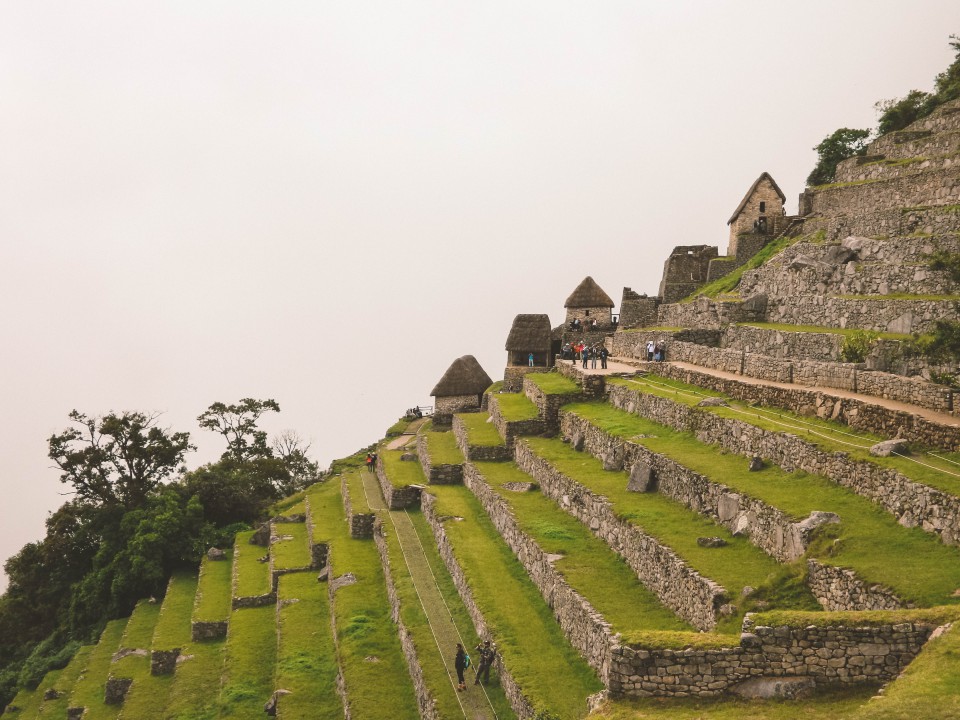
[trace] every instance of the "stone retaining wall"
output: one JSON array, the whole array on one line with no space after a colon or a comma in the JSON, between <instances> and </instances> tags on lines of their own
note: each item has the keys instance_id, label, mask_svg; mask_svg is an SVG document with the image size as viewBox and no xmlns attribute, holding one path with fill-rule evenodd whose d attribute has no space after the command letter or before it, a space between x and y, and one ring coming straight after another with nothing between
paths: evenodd
<instances>
[{"instance_id":1,"label":"stone retaining wall","mask_svg":"<svg viewBox=\"0 0 960 720\"><path fill-rule=\"evenodd\" d=\"M945 544L960 543L960 498L911 480L896 471L869 462L851 459L846 453L829 453L792 434L769 431L739 420L729 419L664 398L647 394L619 385L610 387L610 403L616 407L680 430L693 432L698 440L707 444L717 444L728 451L748 457L760 456L788 471L798 468L810 473L823 476L877 503L896 517L901 524L909 527L918 526L939 536Z\"/></svg>"},{"instance_id":2,"label":"stone retaining wall","mask_svg":"<svg viewBox=\"0 0 960 720\"><path fill-rule=\"evenodd\" d=\"M858 392L878 397L886 398L916 405L943 412L954 412L954 393L950 388L932 383L916 377L905 377L888 373L872 371L858 371L856 381Z\"/></svg>"},{"instance_id":3,"label":"stone retaining wall","mask_svg":"<svg viewBox=\"0 0 960 720\"><path fill-rule=\"evenodd\" d=\"M765 320L766 302L757 302L750 298L743 301L716 301L701 295L695 300L685 303L674 303L661 305L658 310L658 326L720 330L730 323L745 322L757 322Z\"/></svg>"},{"instance_id":4,"label":"stone retaining wall","mask_svg":"<svg viewBox=\"0 0 960 720\"><path fill-rule=\"evenodd\" d=\"M550 367L522 365L518 366L507 365L505 369L502 390L505 392L517 392L521 391L524 377L528 374L533 373L541 373L551 371Z\"/></svg>"},{"instance_id":5,"label":"stone retaining wall","mask_svg":"<svg viewBox=\"0 0 960 720\"><path fill-rule=\"evenodd\" d=\"M828 611L861 610L892 610L904 607L904 603L890 590L878 585L869 585L858 579L853 570L823 564L810 558L807 562L808 570L807 583L820 604Z\"/></svg>"},{"instance_id":6,"label":"stone retaining wall","mask_svg":"<svg viewBox=\"0 0 960 720\"><path fill-rule=\"evenodd\" d=\"M512 454L505 444L492 446L482 445L473 445L469 443L469 435L466 426L458 416L454 416L452 429L457 440L457 444L467 461L492 461L497 462L508 461L512 459Z\"/></svg>"},{"instance_id":7,"label":"stone retaining wall","mask_svg":"<svg viewBox=\"0 0 960 720\"><path fill-rule=\"evenodd\" d=\"M740 325L730 325L723 332L721 344L728 349L744 351L749 354L754 353L782 360L802 360L841 361L840 353L844 339L843 335L835 333L801 332L786 331Z\"/></svg>"},{"instance_id":8,"label":"stone retaining wall","mask_svg":"<svg viewBox=\"0 0 960 720\"><path fill-rule=\"evenodd\" d=\"M412 637L402 620L400 603L390 569L389 549L384 536L386 529L378 518L373 533L385 579L387 593L391 609L391 618L396 625L403 653L407 662L409 672L412 680L421 720L443 720L435 706L435 702L424 679L423 672Z\"/></svg>"},{"instance_id":9,"label":"stone retaining wall","mask_svg":"<svg viewBox=\"0 0 960 720\"><path fill-rule=\"evenodd\" d=\"M546 394L535 382L525 379L523 385L523 392L536 406L544 426L545 433L552 435L557 433L559 429L559 408L563 405L584 399L585 393L555 394ZM569 365L561 362L558 366L562 368L561 375L569 371ZM583 378L600 378L602 388L603 376L588 376L584 375Z\"/></svg>"},{"instance_id":10,"label":"stone retaining wall","mask_svg":"<svg viewBox=\"0 0 960 720\"><path fill-rule=\"evenodd\" d=\"M644 585L657 595L659 600L679 616L701 630L710 630L716 625L718 609L726 600L726 593L720 585L696 572L669 548L628 522L618 517L607 498L594 494L579 483L555 469L550 463L537 456L525 442L519 442L514 449L517 466L537 481L544 495L556 501L560 507L586 525L624 559Z\"/></svg>"},{"instance_id":11,"label":"stone retaining wall","mask_svg":"<svg viewBox=\"0 0 960 720\"><path fill-rule=\"evenodd\" d=\"M497 395L490 395L489 412L493 423L509 450L513 448L517 438L526 435L542 435L545 431L545 426L543 420L538 418L520 421L510 421L505 419L501 413Z\"/></svg>"},{"instance_id":12,"label":"stone retaining wall","mask_svg":"<svg viewBox=\"0 0 960 720\"><path fill-rule=\"evenodd\" d=\"M607 685L612 648L617 644L605 619L587 600L567 584L562 575L554 570L550 557L520 528L509 505L490 487L481 473L473 464L465 466L464 483L478 499L499 533L524 567L528 575L552 610L556 620L571 644L597 672L602 682Z\"/></svg>"},{"instance_id":13,"label":"stone retaining wall","mask_svg":"<svg viewBox=\"0 0 960 720\"><path fill-rule=\"evenodd\" d=\"M660 342L670 344L675 341L681 341L716 347L720 345L721 329L702 329L692 328L673 331L665 330L619 331L609 338L607 346L613 356L620 357L633 357L645 359L647 341Z\"/></svg>"},{"instance_id":14,"label":"stone retaining wall","mask_svg":"<svg viewBox=\"0 0 960 720\"><path fill-rule=\"evenodd\" d=\"M192 621L191 626L191 641L198 642L220 639L226 637L228 629L228 621Z\"/></svg>"},{"instance_id":15,"label":"stone retaining wall","mask_svg":"<svg viewBox=\"0 0 960 720\"><path fill-rule=\"evenodd\" d=\"M596 374L590 374L583 372L576 362L566 362L558 361L556 366L559 373L577 382L581 387L581 393L553 397L568 398L560 403L571 402L587 398L597 398L602 397L605 391L605 376ZM541 407L541 418L545 410ZM538 393L539 388L535 388ZM526 392L526 383L524 387Z\"/></svg>"},{"instance_id":16,"label":"stone retaining wall","mask_svg":"<svg viewBox=\"0 0 960 720\"><path fill-rule=\"evenodd\" d=\"M438 550L473 623L477 636L489 639L492 635L481 612L474 599L465 575L457 560L451 544L446 535L442 520L438 517L434 509L435 499L429 492L422 495L422 508L424 516L432 530ZM502 661L501 655L497 653L494 660L494 667L498 673L500 683L509 702L519 720L531 720L535 714L534 706L524 693Z\"/></svg>"},{"instance_id":17,"label":"stone retaining wall","mask_svg":"<svg viewBox=\"0 0 960 720\"><path fill-rule=\"evenodd\" d=\"M612 464L625 469L633 475L642 473L651 480L649 489L657 491L699 513L708 516L734 533L747 535L753 544L781 562L791 562L804 555L812 537L812 523L808 520L795 522L780 510L716 482L638 444L623 441L571 412L563 412L561 416L561 435L576 446L582 443L584 451L605 462L605 468Z\"/></svg>"},{"instance_id":18,"label":"stone retaining wall","mask_svg":"<svg viewBox=\"0 0 960 720\"><path fill-rule=\"evenodd\" d=\"M341 495L346 519L349 527L350 537L355 539L370 538L373 536L374 526L376 516L373 512L363 513L353 513L352 504L349 487L345 477L341 475Z\"/></svg>"},{"instance_id":19,"label":"stone retaining wall","mask_svg":"<svg viewBox=\"0 0 960 720\"><path fill-rule=\"evenodd\" d=\"M422 487L418 485L414 485L403 487L394 487L386 474L382 458L378 455L376 462L376 475L388 509L397 510L415 507L420 504Z\"/></svg>"},{"instance_id":20,"label":"stone retaining wall","mask_svg":"<svg viewBox=\"0 0 960 720\"><path fill-rule=\"evenodd\" d=\"M797 325L809 325L853 328L883 332L910 333L931 331L936 320L951 320L956 318L955 300L886 299L881 297L866 298L836 297L813 294L795 296L778 300L770 299L766 318L769 322Z\"/></svg>"},{"instance_id":21,"label":"stone retaining wall","mask_svg":"<svg viewBox=\"0 0 960 720\"><path fill-rule=\"evenodd\" d=\"M430 485L445 484L462 484L462 464L433 464L429 453L427 433L417 434L417 440L416 444L417 454L425 475Z\"/></svg>"}]
</instances>

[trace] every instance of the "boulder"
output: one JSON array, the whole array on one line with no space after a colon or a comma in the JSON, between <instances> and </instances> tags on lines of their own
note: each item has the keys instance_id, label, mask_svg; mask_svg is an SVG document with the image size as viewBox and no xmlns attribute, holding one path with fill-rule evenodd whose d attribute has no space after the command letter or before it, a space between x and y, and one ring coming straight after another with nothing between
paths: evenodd
<instances>
[{"instance_id":1,"label":"boulder","mask_svg":"<svg viewBox=\"0 0 960 720\"><path fill-rule=\"evenodd\" d=\"M619 471L623 469L623 458L622 453L619 448L615 449L612 449L605 453L602 461L604 471Z\"/></svg>"},{"instance_id":2,"label":"boulder","mask_svg":"<svg viewBox=\"0 0 960 720\"><path fill-rule=\"evenodd\" d=\"M812 677L804 676L802 677L763 677L753 678L731 688L732 692L741 697L749 699L795 699L804 697L812 693L815 687L815 683Z\"/></svg>"},{"instance_id":3,"label":"boulder","mask_svg":"<svg viewBox=\"0 0 960 720\"><path fill-rule=\"evenodd\" d=\"M763 460L758 456L753 456L750 460L748 467L748 471L752 472L756 472L762 470L764 466Z\"/></svg>"},{"instance_id":4,"label":"boulder","mask_svg":"<svg viewBox=\"0 0 960 720\"><path fill-rule=\"evenodd\" d=\"M418 460L417 454L407 452L402 454L400 458L401 461L414 461Z\"/></svg>"},{"instance_id":5,"label":"boulder","mask_svg":"<svg viewBox=\"0 0 960 720\"><path fill-rule=\"evenodd\" d=\"M871 447L869 451L871 455L879 457L886 457L894 453L901 454L908 454L909 450L907 441L903 439L897 438L880 442Z\"/></svg>"},{"instance_id":6,"label":"boulder","mask_svg":"<svg viewBox=\"0 0 960 720\"><path fill-rule=\"evenodd\" d=\"M655 486L655 478L651 467L646 462L637 461L631 469L627 490L631 492L652 492Z\"/></svg>"},{"instance_id":7,"label":"boulder","mask_svg":"<svg viewBox=\"0 0 960 720\"><path fill-rule=\"evenodd\" d=\"M814 270L820 277L829 277L833 272L833 266L824 262L802 254L796 256L787 266L787 270L798 271L809 269Z\"/></svg>"},{"instance_id":8,"label":"boulder","mask_svg":"<svg viewBox=\"0 0 960 720\"><path fill-rule=\"evenodd\" d=\"M720 537L697 537L697 544L702 547L713 548L723 547L727 545L727 541Z\"/></svg>"},{"instance_id":9,"label":"boulder","mask_svg":"<svg viewBox=\"0 0 960 720\"><path fill-rule=\"evenodd\" d=\"M735 493L723 493L718 500L718 517L721 522L729 522L736 518L740 510L740 495Z\"/></svg>"},{"instance_id":10,"label":"boulder","mask_svg":"<svg viewBox=\"0 0 960 720\"><path fill-rule=\"evenodd\" d=\"M728 405L726 401L722 398L718 397L707 397L700 401L697 405L699 407L727 407Z\"/></svg>"},{"instance_id":11,"label":"boulder","mask_svg":"<svg viewBox=\"0 0 960 720\"><path fill-rule=\"evenodd\" d=\"M226 560L226 552L216 547L212 547L208 549L206 554L208 559L212 561L221 561Z\"/></svg>"},{"instance_id":12,"label":"boulder","mask_svg":"<svg viewBox=\"0 0 960 720\"><path fill-rule=\"evenodd\" d=\"M847 236L841 243L841 247L854 252L859 253L863 247L864 243L868 240L868 238L853 236Z\"/></svg>"},{"instance_id":13,"label":"boulder","mask_svg":"<svg viewBox=\"0 0 960 720\"><path fill-rule=\"evenodd\" d=\"M824 258L826 263L836 266L842 265L858 259L858 252L842 245L835 245L828 248Z\"/></svg>"}]
</instances>

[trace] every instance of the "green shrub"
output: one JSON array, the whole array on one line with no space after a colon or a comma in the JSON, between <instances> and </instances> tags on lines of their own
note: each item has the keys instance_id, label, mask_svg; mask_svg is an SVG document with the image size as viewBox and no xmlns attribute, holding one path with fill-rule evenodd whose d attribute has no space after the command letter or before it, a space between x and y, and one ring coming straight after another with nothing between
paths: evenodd
<instances>
[{"instance_id":1,"label":"green shrub","mask_svg":"<svg viewBox=\"0 0 960 720\"><path fill-rule=\"evenodd\" d=\"M875 331L858 330L845 337L841 347L841 357L844 362L859 363L864 362L867 356L880 337L880 333Z\"/></svg>"},{"instance_id":2,"label":"green shrub","mask_svg":"<svg viewBox=\"0 0 960 720\"><path fill-rule=\"evenodd\" d=\"M941 271L947 271L954 282L960 283L960 253L943 251L941 250L928 255L927 259L928 265L931 269Z\"/></svg>"}]
</instances>

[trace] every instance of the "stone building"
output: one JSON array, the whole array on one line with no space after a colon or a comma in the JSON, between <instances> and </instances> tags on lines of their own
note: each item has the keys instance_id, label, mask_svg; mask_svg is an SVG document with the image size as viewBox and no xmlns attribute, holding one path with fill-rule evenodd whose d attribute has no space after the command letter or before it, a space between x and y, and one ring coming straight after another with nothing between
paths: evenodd
<instances>
[{"instance_id":1,"label":"stone building","mask_svg":"<svg viewBox=\"0 0 960 720\"><path fill-rule=\"evenodd\" d=\"M492 380L473 355L465 355L455 360L441 378L430 393L435 399L433 422L435 426L445 426L451 424L453 413L478 411L481 407L484 393L492 384Z\"/></svg>"},{"instance_id":2,"label":"stone building","mask_svg":"<svg viewBox=\"0 0 960 720\"><path fill-rule=\"evenodd\" d=\"M612 317L611 313L614 303L611 299L589 275L577 287L565 302L566 314L565 322L568 327L574 320L580 320L583 330L610 330L612 326Z\"/></svg>"},{"instance_id":3,"label":"stone building","mask_svg":"<svg viewBox=\"0 0 960 720\"><path fill-rule=\"evenodd\" d=\"M727 258L738 258L737 266L761 249L769 239L778 234L784 227L784 212L785 195L769 173L763 172L749 189L728 221L730 227Z\"/></svg>"},{"instance_id":4,"label":"stone building","mask_svg":"<svg viewBox=\"0 0 960 720\"><path fill-rule=\"evenodd\" d=\"M657 322L657 309L659 302L659 298L639 294L628 287L624 287L620 307L619 329L628 329L655 326Z\"/></svg>"},{"instance_id":5,"label":"stone building","mask_svg":"<svg viewBox=\"0 0 960 720\"><path fill-rule=\"evenodd\" d=\"M549 318L546 314L518 314L514 320L505 345L508 355L504 376L504 390L508 392L518 392L522 384L523 375L532 372L542 372L553 366L554 353L559 348L555 348ZM533 366L528 360L533 353Z\"/></svg>"},{"instance_id":6,"label":"stone building","mask_svg":"<svg viewBox=\"0 0 960 720\"><path fill-rule=\"evenodd\" d=\"M664 272L659 291L660 297L663 303L675 303L695 291L707 281L711 261L718 257L718 250L717 246L699 245L693 246L678 246L674 248L664 265Z\"/></svg>"}]
</instances>

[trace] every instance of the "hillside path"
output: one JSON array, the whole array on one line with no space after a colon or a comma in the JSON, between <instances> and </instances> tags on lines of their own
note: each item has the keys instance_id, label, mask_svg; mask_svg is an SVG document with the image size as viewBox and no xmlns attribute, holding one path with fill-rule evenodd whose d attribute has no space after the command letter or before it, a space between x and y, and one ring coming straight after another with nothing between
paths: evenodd
<instances>
[{"instance_id":1,"label":"hillside path","mask_svg":"<svg viewBox=\"0 0 960 720\"><path fill-rule=\"evenodd\" d=\"M412 421L405 431L400 435L392 439L386 446L387 449L397 449L405 447L415 441L416 435L419 430L420 426L426 422L426 418L422 418Z\"/></svg>"},{"instance_id":2,"label":"hillside path","mask_svg":"<svg viewBox=\"0 0 960 720\"><path fill-rule=\"evenodd\" d=\"M467 638L461 639L438 588L410 517L404 510L389 511L386 507L376 477L364 468L361 475L368 504L371 510L382 516L388 516L391 524L387 529L395 532L403 553L403 558L390 558L393 563L405 562L438 645L420 651L440 653L448 672L449 683L444 686L443 692L457 696L465 719L470 720L496 720L495 715L481 687L473 685L474 677L473 666L465 672L467 690L459 692L455 689L456 673L453 665L456 642L462 642L469 655L475 642L472 627Z\"/></svg>"}]
</instances>

